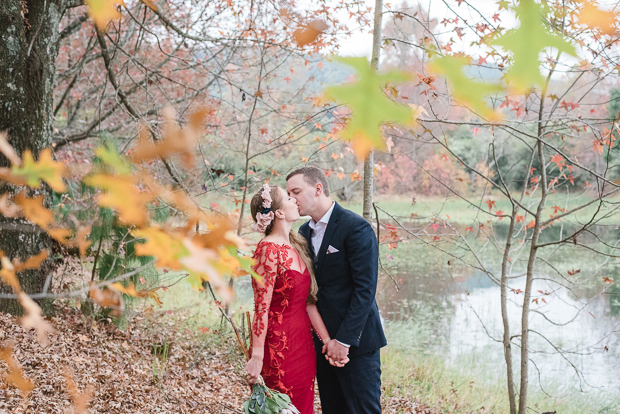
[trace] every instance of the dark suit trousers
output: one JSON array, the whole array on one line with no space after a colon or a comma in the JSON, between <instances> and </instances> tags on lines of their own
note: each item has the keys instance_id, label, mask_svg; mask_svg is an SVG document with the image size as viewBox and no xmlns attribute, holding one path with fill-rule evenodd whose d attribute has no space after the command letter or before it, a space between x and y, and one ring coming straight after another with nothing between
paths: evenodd
<instances>
[{"instance_id":1,"label":"dark suit trousers","mask_svg":"<svg viewBox=\"0 0 620 414\"><path fill-rule=\"evenodd\" d=\"M381 373L380 352L379 348L372 352L351 357L349 362L342 368L334 367L325 359L325 355L321 353L321 348L315 347L317 351L317 377L322 410L323 414L381 414Z\"/></svg>"}]
</instances>

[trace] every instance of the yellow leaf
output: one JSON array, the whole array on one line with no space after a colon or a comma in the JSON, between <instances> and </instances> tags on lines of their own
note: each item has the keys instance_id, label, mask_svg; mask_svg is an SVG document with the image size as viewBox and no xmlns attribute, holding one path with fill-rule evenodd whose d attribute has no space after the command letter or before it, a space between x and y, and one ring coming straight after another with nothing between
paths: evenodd
<instances>
[{"instance_id":1,"label":"yellow leaf","mask_svg":"<svg viewBox=\"0 0 620 414\"><path fill-rule=\"evenodd\" d=\"M117 210L120 218L125 222L139 226L144 225L147 221L148 216L145 204L150 201L152 197L148 194L143 193L135 184L133 176L115 176L104 174L97 174L88 177L83 181L87 184L102 189L105 193L100 196L99 201L99 205Z\"/></svg>"},{"instance_id":2,"label":"yellow leaf","mask_svg":"<svg viewBox=\"0 0 620 414\"><path fill-rule=\"evenodd\" d=\"M42 309L27 295L23 292L18 293L18 300L24 309L26 314L21 318L20 322L23 327L27 329L34 328L37 332L37 339L41 345L46 346L48 342L47 334L55 332L54 328L46 321L42 317Z\"/></svg>"},{"instance_id":3,"label":"yellow leaf","mask_svg":"<svg viewBox=\"0 0 620 414\"><path fill-rule=\"evenodd\" d=\"M22 370L17 361L13 357L13 344L8 344L10 345L0 348L0 359L4 361L8 366L9 372L2 374L2 378L19 389L23 397L26 398L30 392L35 387L31 380L23 376Z\"/></svg>"},{"instance_id":4,"label":"yellow leaf","mask_svg":"<svg viewBox=\"0 0 620 414\"><path fill-rule=\"evenodd\" d=\"M156 266L160 267L180 270L184 268L179 261L182 257L189 255L189 251L183 246L182 237L176 233L170 232L158 227L151 227L140 230L133 231L134 236L147 239L146 243L140 244L136 244L135 249L137 256L155 256L157 259Z\"/></svg>"},{"instance_id":5,"label":"yellow leaf","mask_svg":"<svg viewBox=\"0 0 620 414\"><path fill-rule=\"evenodd\" d=\"M121 15L117 8L120 5L124 5L123 0L85 0L86 4L88 7L88 13L95 24L100 31L104 31L106 28L109 21L119 19Z\"/></svg>"},{"instance_id":6,"label":"yellow leaf","mask_svg":"<svg viewBox=\"0 0 620 414\"><path fill-rule=\"evenodd\" d=\"M57 192L66 192L66 187L62 179L65 168L61 162L57 162L52 159L52 154L51 149L47 148L40 153L38 162L34 160L31 153L28 149L23 154L23 163L21 167L12 167L12 175L24 177L30 187L37 188L40 186L39 180L45 181L51 188Z\"/></svg>"}]
</instances>

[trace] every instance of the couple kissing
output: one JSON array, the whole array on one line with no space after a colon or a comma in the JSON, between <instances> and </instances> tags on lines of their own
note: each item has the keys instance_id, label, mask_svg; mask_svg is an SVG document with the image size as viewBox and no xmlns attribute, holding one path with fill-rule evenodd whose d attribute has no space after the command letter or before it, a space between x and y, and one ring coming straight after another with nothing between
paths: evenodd
<instances>
[{"instance_id":1,"label":"couple kissing","mask_svg":"<svg viewBox=\"0 0 620 414\"><path fill-rule=\"evenodd\" d=\"M378 244L373 228L361 217L331 200L327 181L322 171L314 167L305 167L288 174L286 188L266 185L251 199L251 213L255 222L253 229L265 235L254 252L255 268L262 281L252 280L255 302L252 328L253 344L246 369L250 383L257 382L261 376L268 387L288 395L301 414L314 413L314 379L317 378L322 410L324 414L381 414L381 375L380 350L386 343L375 298L378 274ZM311 216L310 220L301 226L298 234L291 229L300 216Z\"/></svg>"}]
</instances>

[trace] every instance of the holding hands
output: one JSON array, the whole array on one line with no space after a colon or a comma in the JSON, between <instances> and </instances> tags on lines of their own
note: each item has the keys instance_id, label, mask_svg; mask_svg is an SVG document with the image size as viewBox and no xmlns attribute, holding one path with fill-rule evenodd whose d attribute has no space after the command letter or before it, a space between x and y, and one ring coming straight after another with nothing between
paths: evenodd
<instances>
[{"instance_id":1,"label":"holding hands","mask_svg":"<svg viewBox=\"0 0 620 414\"><path fill-rule=\"evenodd\" d=\"M332 366L339 367L344 367L345 364L349 362L348 354L349 350L348 346L343 345L336 340L335 339L331 339L323 345L322 351L325 355L325 357L329 362Z\"/></svg>"}]
</instances>

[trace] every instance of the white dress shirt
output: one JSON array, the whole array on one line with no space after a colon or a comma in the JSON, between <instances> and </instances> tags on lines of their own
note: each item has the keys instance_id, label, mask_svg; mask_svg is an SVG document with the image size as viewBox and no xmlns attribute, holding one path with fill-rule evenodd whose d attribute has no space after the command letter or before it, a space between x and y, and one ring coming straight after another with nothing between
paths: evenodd
<instances>
[{"instance_id":1,"label":"white dress shirt","mask_svg":"<svg viewBox=\"0 0 620 414\"><path fill-rule=\"evenodd\" d=\"M313 219L310 220L309 225L313 232L312 231L311 241L315 256L318 256L319 252L326 230L328 224L334 208L335 202L332 201L332 204L330 208L321 219L317 222ZM349 344L345 344L337 340L335 340L339 343L347 347L351 347Z\"/></svg>"},{"instance_id":2,"label":"white dress shirt","mask_svg":"<svg viewBox=\"0 0 620 414\"><path fill-rule=\"evenodd\" d=\"M311 238L311 241L315 256L318 256L319 252L325 233L328 223L334 208L335 204L332 200L332 204L330 208L317 223L314 219L310 219L309 226L313 231Z\"/></svg>"}]
</instances>

